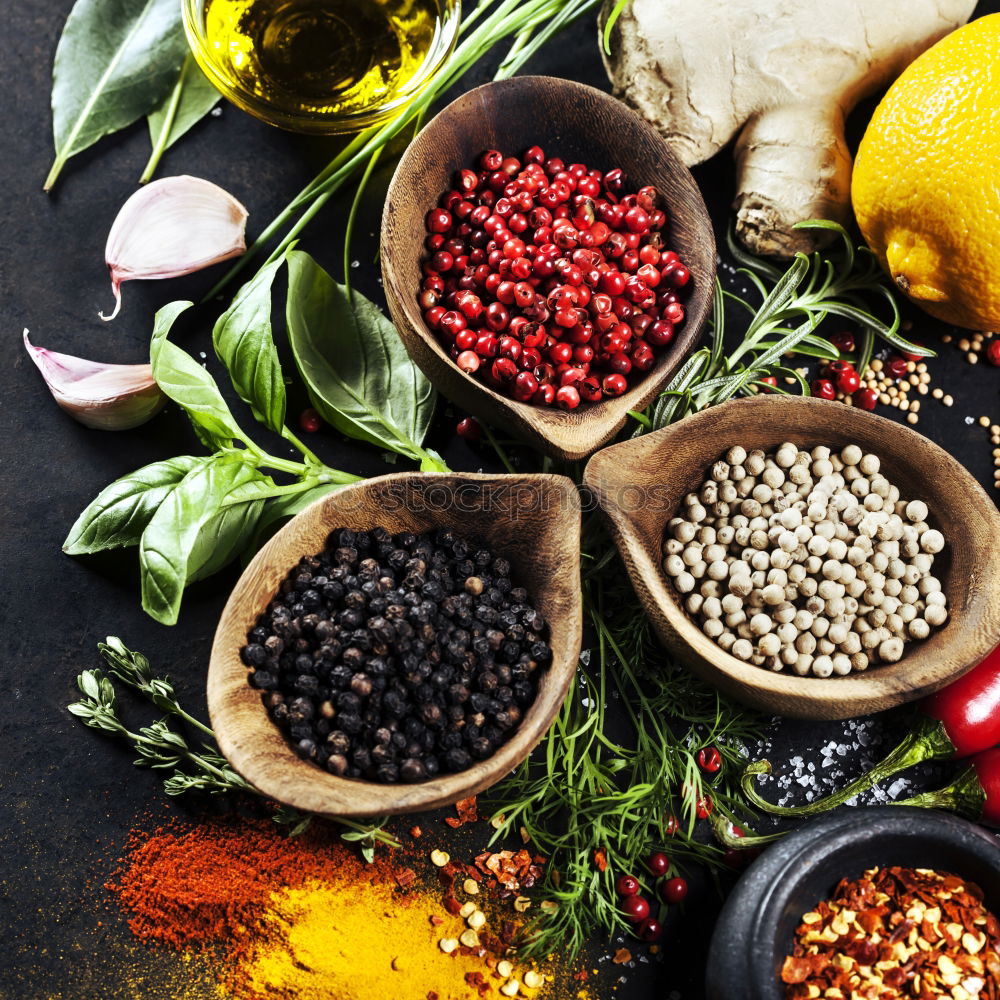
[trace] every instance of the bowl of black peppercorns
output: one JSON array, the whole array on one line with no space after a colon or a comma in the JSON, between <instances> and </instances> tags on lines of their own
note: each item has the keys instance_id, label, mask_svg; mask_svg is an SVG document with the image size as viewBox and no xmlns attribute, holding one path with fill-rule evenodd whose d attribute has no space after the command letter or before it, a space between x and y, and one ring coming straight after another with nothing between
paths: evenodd
<instances>
[{"instance_id":1,"label":"bowl of black peppercorns","mask_svg":"<svg viewBox=\"0 0 1000 1000\"><path fill-rule=\"evenodd\" d=\"M268 796L305 811L339 816L366 816L432 809L484 790L522 762L550 726L574 674L581 644L582 618L579 572L579 503L573 482L563 477L404 473L376 478L341 489L304 510L271 539L248 566L229 599L216 632L208 678L208 707L221 750L239 773Z\"/></svg>"}]
</instances>

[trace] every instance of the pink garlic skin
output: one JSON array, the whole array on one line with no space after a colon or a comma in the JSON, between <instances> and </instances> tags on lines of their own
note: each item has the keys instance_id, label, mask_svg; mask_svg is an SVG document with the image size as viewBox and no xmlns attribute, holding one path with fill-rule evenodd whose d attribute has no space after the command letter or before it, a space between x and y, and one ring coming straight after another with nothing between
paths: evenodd
<instances>
[{"instance_id":1,"label":"pink garlic skin","mask_svg":"<svg viewBox=\"0 0 1000 1000\"><path fill-rule=\"evenodd\" d=\"M24 330L24 344L57 404L79 422L88 427L103 430L125 430L141 425L153 417L164 405L166 398L153 378L151 366L147 364L129 365L103 364L33 346Z\"/></svg>"},{"instance_id":2,"label":"pink garlic skin","mask_svg":"<svg viewBox=\"0 0 1000 1000\"><path fill-rule=\"evenodd\" d=\"M105 250L105 258L111 278L116 307L110 315L98 314L105 320L114 319L121 307L121 283L136 279L162 279L182 276L242 254L246 251L245 230L248 213L243 205L222 188L204 179L183 175L158 179L137 190L122 206L111 228Z\"/></svg>"}]
</instances>

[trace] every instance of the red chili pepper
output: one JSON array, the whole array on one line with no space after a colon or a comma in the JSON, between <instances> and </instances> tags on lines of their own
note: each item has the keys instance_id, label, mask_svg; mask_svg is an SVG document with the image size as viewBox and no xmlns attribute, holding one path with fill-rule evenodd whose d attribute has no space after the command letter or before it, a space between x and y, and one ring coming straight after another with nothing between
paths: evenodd
<instances>
[{"instance_id":1,"label":"red chili pepper","mask_svg":"<svg viewBox=\"0 0 1000 1000\"><path fill-rule=\"evenodd\" d=\"M889 777L922 761L978 756L976 760L987 756L983 751L996 755L995 773L990 774L996 820L1000 824L1000 738L1000 646L997 646L980 664L922 703L920 709L923 717L918 719L912 730L890 754L866 773L836 793L799 807L778 807L764 800L756 791L754 780L756 775L770 773L770 765L766 760L752 764L743 772L742 788L750 803L774 815L801 817L826 812Z\"/></svg>"},{"instance_id":2,"label":"red chili pepper","mask_svg":"<svg viewBox=\"0 0 1000 1000\"><path fill-rule=\"evenodd\" d=\"M950 784L940 789L920 794L908 799L896 801L892 804L928 808L943 809L954 812L967 818L1000 828L1000 746L977 754L970 759L969 764Z\"/></svg>"}]
</instances>

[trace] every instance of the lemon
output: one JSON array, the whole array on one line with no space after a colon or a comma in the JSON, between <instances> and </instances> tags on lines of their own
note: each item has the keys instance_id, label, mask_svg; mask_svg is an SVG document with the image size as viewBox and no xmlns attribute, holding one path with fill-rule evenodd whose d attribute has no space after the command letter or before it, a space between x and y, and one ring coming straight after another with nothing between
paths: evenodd
<instances>
[{"instance_id":1,"label":"lemon","mask_svg":"<svg viewBox=\"0 0 1000 1000\"><path fill-rule=\"evenodd\" d=\"M979 18L950 33L917 58L892 85L877 108L860 145L853 174L851 198L862 235L900 289L933 317L965 328L1000 330L1000 59L1000 13Z\"/></svg>"}]
</instances>

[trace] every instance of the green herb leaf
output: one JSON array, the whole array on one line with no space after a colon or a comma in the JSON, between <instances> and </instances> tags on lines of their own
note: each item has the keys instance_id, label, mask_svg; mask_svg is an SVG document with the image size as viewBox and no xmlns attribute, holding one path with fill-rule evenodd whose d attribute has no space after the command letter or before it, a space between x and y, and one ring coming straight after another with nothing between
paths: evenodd
<instances>
[{"instance_id":1,"label":"green herb leaf","mask_svg":"<svg viewBox=\"0 0 1000 1000\"><path fill-rule=\"evenodd\" d=\"M233 561L246 546L255 533L259 519L265 507L265 499L250 499L242 502L226 504L205 523L200 530L188 560L187 583L191 583L211 576ZM274 487L268 478L260 475L257 483ZM229 496L240 496L242 488ZM255 482L247 484L252 487Z\"/></svg>"},{"instance_id":2,"label":"green herb leaf","mask_svg":"<svg viewBox=\"0 0 1000 1000\"><path fill-rule=\"evenodd\" d=\"M152 152L139 183L144 183L150 180L164 152L211 111L222 96L198 66L190 51L182 64L174 86L161 103L148 114L147 119L149 127Z\"/></svg>"},{"instance_id":3,"label":"green herb leaf","mask_svg":"<svg viewBox=\"0 0 1000 1000\"><path fill-rule=\"evenodd\" d=\"M171 88L187 49L181 22L180 4L175 0L77 0L66 22L55 54L52 94L53 130L56 156L43 188L50 190L68 159L104 136L124 128L155 108Z\"/></svg>"},{"instance_id":4,"label":"green herb leaf","mask_svg":"<svg viewBox=\"0 0 1000 1000\"><path fill-rule=\"evenodd\" d=\"M341 483L328 483L305 489L301 492L269 500L262 514L257 521L255 530L250 545L246 547L245 561L248 562L255 552L292 517L317 500L341 488Z\"/></svg>"},{"instance_id":5,"label":"green herb leaf","mask_svg":"<svg viewBox=\"0 0 1000 1000\"><path fill-rule=\"evenodd\" d=\"M429 454L421 447L433 413L435 394L433 387L408 356L394 327L371 302L355 291L350 297L308 254L294 250L288 254L289 284L287 303L288 334L299 371L308 388L313 405L328 423L347 435L424 462Z\"/></svg>"},{"instance_id":6,"label":"green herb leaf","mask_svg":"<svg viewBox=\"0 0 1000 1000\"><path fill-rule=\"evenodd\" d=\"M273 339L270 319L272 286L275 275L284 262L283 256L259 270L252 280L241 287L229 308L220 316L213 329L213 343L217 355L228 370L234 387L242 399L251 406L255 418L273 431L281 433L286 413L286 392L280 363Z\"/></svg>"},{"instance_id":7,"label":"green herb leaf","mask_svg":"<svg viewBox=\"0 0 1000 1000\"><path fill-rule=\"evenodd\" d=\"M166 338L177 317L191 306L192 302L176 301L163 307L156 313L150 351L153 377L165 394L183 407L197 429L205 433L199 435L209 446L224 447L235 438L246 440L211 375L189 354Z\"/></svg>"},{"instance_id":8,"label":"green herb leaf","mask_svg":"<svg viewBox=\"0 0 1000 1000\"><path fill-rule=\"evenodd\" d=\"M143 534L140 543L140 560L143 609L162 624L176 624L184 587L188 581L192 555L203 527L217 515L226 498L259 474L243 452L225 451L212 456L202 465L192 470L171 492L157 510Z\"/></svg>"},{"instance_id":9,"label":"green herb leaf","mask_svg":"<svg viewBox=\"0 0 1000 1000\"><path fill-rule=\"evenodd\" d=\"M104 489L79 516L70 531L63 545L63 551L71 556L138 544L142 534L157 508L176 485L195 467L203 463L206 458L191 456L180 456L148 465L115 481Z\"/></svg>"}]
</instances>

